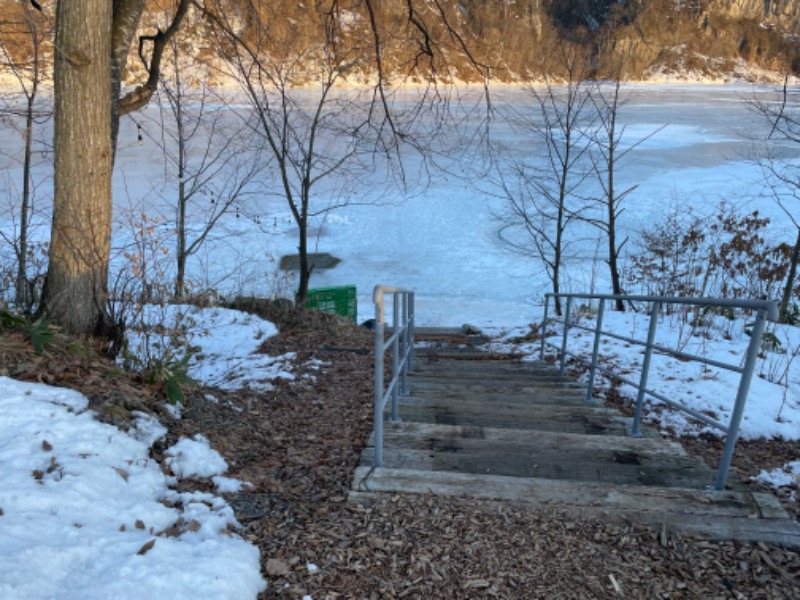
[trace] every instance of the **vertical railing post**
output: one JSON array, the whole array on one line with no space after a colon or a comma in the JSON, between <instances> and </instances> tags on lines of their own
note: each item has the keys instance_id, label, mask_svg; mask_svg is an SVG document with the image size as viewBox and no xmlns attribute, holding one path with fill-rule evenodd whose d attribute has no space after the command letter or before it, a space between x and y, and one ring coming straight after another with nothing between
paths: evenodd
<instances>
[{"instance_id":1,"label":"vertical railing post","mask_svg":"<svg viewBox=\"0 0 800 600\"><path fill-rule=\"evenodd\" d=\"M400 376L400 383L401 387L400 392L403 396L408 395L407 380L409 345L409 305L408 294L404 293L402 296L402 309L401 313L402 323L402 329L403 333L400 348L400 355L403 365Z\"/></svg>"},{"instance_id":2,"label":"vertical railing post","mask_svg":"<svg viewBox=\"0 0 800 600\"><path fill-rule=\"evenodd\" d=\"M588 385L585 400L587 402L591 402L596 372L603 321L605 303L605 299L601 298L599 301L599 307L596 321L596 325L591 364Z\"/></svg>"},{"instance_id":3,"label":"vertical railing post","mask_svg":"<svg viewBox=\"0 0 800 600\"><path fill-rule=\"evenodd\" d=\"M634 437L641 437L641 420L644 400L656 331L658 315L660 311L661 302L653 300L651 308L650 319L644 357L638 390L634 417L630 435Z\"/></svg>"},{"instance_id":4,"label":"vertical railing post","mask_svg":"<svg viewBox=\"0 0 800 600\"><path fill-rule=\"evenodd\" d=\"M541 341L540 352L540 361L543 361L544 359L546 336L546 327L548 315L549 302L550 294L545 294L544 312L540 334Z\"/></svg>"},{"instance_id":5,"label":"vertical railing post","mask_svg":"<svg viewBox=\"0 0 800 600\"><path fill-rule=\"evenodd\" d=\"M409 371L413 369L415 330L415 293L412 291L407 294L409 305L409 334L410 342L408 364L408 369Z\"/></svg>"},{"instance_id":6,"label":"vertical railing post","mask_svg":"<svg viewBox=\"0 0 800 600\"><path fill-rule=\"evenodd\" d=\"M383 307L376 303L375 344L375 369L374 378L375 382L374 415L374 439L375 467L382 467L383 461L383 397L384 343L385 336L383 318Z\"/></svg>"},{"instance_id":7,"label":"vertical railing post","mask_svg":"<svg viewBox=\"0 0 800 600\"><path fill-rule=\"evenodd\" d=\"M398 377L399 355L399 333L398 328L400 325L399 315L400 317L399 293L393 293L393 338L391 350L392 366L392 378ZM399 387L396 382L392 389L392 398L391 421L399 421Z\"/></svg>"},{"instance_id":8,"label":"vertical railing post","mask_svg":"<svg viewBox=\"0 0 800 600\"><path fill-rule=\"evenodd\" d=\"M738 389L735 403L728 428L725 445L719 468L715 486L715 490L724 490L738 437L742 417L757 358L761 348L761 343L766 322L766 309L760 309L757 314L755 322L752 330Z\"/></svg>"},{"instance_id":9,"label":"vertical railing post","mask_svg":"<svg viewBox=\"0 0 800 600\"><path fill-rule=\"evenodd\" d=\"M392 405L389 417L391 421L399 421L399 395L408 393L407 375L413 359L414 331L414 293L409 290L404 290L387 286L377 285L372 295L375 305L375 363L374 382L375 388L374 409L375 467L383 467L384 415L387 402L391 394ZM393 316L391 325L387 326L385 315L385 298L390 293L392 297ZM385 372L386 353L391 350L391 377L386 390ZM391 334L388 342L386 338L387 328Z\"/></svg>"},{"instance_id":10,"label":"vertical railing post","mask_svg":"<svg viewBox=\"0 0 800 600\"><path fill-rule=\"evenodd\" d=\"M564 328L562 343L560 366L560 374L563 378L565 374L566 362L567 352L566 354L568 332L572 301L572 295L567 297L566 309L563 322Z\"/></svg>"}]
</instances>

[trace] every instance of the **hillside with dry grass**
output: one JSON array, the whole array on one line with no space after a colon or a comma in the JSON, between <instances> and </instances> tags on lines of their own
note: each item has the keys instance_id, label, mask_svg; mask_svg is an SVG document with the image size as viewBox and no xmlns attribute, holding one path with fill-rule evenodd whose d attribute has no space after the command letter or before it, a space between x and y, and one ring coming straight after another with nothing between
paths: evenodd
<instances>
[{"instance_id":1,"label":"hillside with dry grass","mask_svg":"<svg viewBox=\"0 0 800 600\"><path fill-rule=\"evenodd\" d=\"M225 70L226 43L216 35L223 21L273 62L301 61L307 66L294 84L310 84L318 67L332 51L346 58L346 82L357 85L376 81L379 72L383 79L394 83L435 79L442 81L480 81L519 82L564 77L564 52L583 54L592 66L589 77L637 80L758 78L753 73L800 74L800 51L796 36L800 2L765 3L742 0L643 0L635 3L604 0L440 0L433 2L398 0L379 2L360 0L325 0L301 3L282 0L266 3L249 0L208 0L196 3L177 40L174 55L194 66L191 78L215 85L232 83ZM2 61L4 68L30 60L29 37L25 33L30 23L19 0L0 0L0 39L5 52ZM167 26L174 10L175 0L150 0L142 24L141 35L151 35ZM147 68L134 42L125 77L130 85L141 81ZM37 28L52 31L55 1L42 2L44 11L33 11ZM47 43L45 52L52 56L52 43ZM148 41L143 44L145 58Z\"/></svg>"}]
</instances>

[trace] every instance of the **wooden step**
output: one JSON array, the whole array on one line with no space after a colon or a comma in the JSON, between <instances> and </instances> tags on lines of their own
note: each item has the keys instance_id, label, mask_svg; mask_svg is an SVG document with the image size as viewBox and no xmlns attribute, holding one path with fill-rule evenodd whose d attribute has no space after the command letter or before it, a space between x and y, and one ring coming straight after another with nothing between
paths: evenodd
<instances>
[{"instance_id":1,"label":"wooden step","mask_svg":"<svg viewBox=\"0 0 800 600\"><path fill-rule=\"evenodd\" d=\"M486 381L467 384L460 382L429 382L414 380L409 382L407 398L447 396L451 397L464 396L481 398L486 397L491 403L491 399L516 398L523 402L525 398L530 398L533 403L537 398L541 401L551 397L557 403L559 399L568 400L577 400L584 401L586 394L586 388L552 383L537 385L535 383L515 386L496 381Z\"/></svg>"},{"instance_id":2,"label":"wooden step","mask_svg":"<svg viewBox=\"0 0 800 600\"><path fill-rule=\"evenodd\" d=\"M790 520L772 495L737 491L709 491L694 489L610 484L601 482L580 482L539 478L518 478L499 475L425 471L361 466L356 470L352 490L348 498L349 502L362 502L381 493L410 493L446 495L517 502L536 507L601 518L642 522L673 531L696 533L708 539L732 539L772 543L800 548L800 524Z\"/></svg>"},{"instance_id":3,"label":"wooden step","mask_svg":"<svg viewBox=\"0 0 800 600\"><path fill-rule=\"evenodd\" d=\"M399 414L402 421L454 425L575 433L591 435L624 435L631 424L630 420L613 410L599 406L586 404L582 406L545 404L536 406L536 410L532 410L530 405L519 406L509 403L502 404L496 403L489 406L478 399L472 401L448 399L444 398L418 403L412 398L402 398L399 404Z\"/></svg>"},{"instance_id":4,"label":"wooden step","mask_svg":"<svg viewBox=\"0 0 800 600\"><path fill-rule=\"evenodd\" d=\"M448 443L461 443L467 441L477 441L526 444L533 450L546 448L557 450L579 447L595 451L612 451L681 456L688 456L680 443L658 437L604 436L591 436L559 432L535 431L481 427L457 426L422 423L386 421L384 432L384 446L403 446L420 449L428 449L433 441L444 440ZM374 432L368 440L367 446L374 446Z\"/></svg>"},{"instance_id":5,"label":"wooden step","mask_svg":"<svg viewBox=\"0 0 800 600\"><path fill-rule=\"evenodd\" d=\"M385 429L384 446L384 467L397 468L557 479L570 479L590 482L703 488L714 483L716 473L701 461L687 456L680 445L651 438L634 438L626 436L592 436L555 432L433 425L414 423L389 423ZM373 465L374 453L366 449L362 455L362 465Z\"/></svg>"},{"instance_id":6,"label":"wooden step","mask_svg":"<svg viewBox=\"0 0 800 600\"><path fill-rule=\"evenodd\" d=\"M363 451L349 499L356 502L379 493L433 493L518 502L549 509L637 521L713 538L761 541L800 547L800 524L789 518L774 495L750 493L733 475L725 492L706 492L706 487L715 484L716 472L698 458L689 457L678 443L663 439L656 431L645 430L643 439L627 436L632 419L598 403L585 401L586 387L569 377L562 377L552 364L501 359L459 339L458 348L440 341L418 352L408 382L411 395L399 397L399 422L384 421L383 467L374 469L374 439Z\"/></svg>"}]
</instances>

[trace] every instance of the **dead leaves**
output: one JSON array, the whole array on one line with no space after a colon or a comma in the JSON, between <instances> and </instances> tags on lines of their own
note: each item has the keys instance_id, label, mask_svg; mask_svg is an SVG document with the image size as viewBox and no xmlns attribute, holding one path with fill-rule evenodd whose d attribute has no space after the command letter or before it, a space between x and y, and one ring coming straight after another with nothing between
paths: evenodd
<instances>
[{"instance_id":1,"label":"dead leaves","mask_svg":"<svg viewBox=\"0 0 800 600\"><path fill-rule=\"evenodd\" d=\"M153 539L143 545L137 553L137 555L143 555L153 548L157 540Z\"/></svg>"},{"instance_id":2,"label":"dead leaves","mask_svg":"<svg viewBox=\"0 0 800 600\"><path fill-rule=\"evenodd\" d=\"M63 468L57 461L56 456L50 456L49 465L45 468L32 470L32 477L40 484L44 484L45 479L50 479L54 481L59 481L63 476Z\"/></svg>"},{"instance_id":3,"label":"dead leaves","mask_svg":"<svg viewBox=\"0 0 800 600\"><path fill-rule=\"evenodd\" d=\"M78 340L56 331L53 341L42 355L37 355L29 341L19 334L9 333L0 336L0 373L21 381L38 382L70 388L82 392L89 400L89 408L95 411L101 421L127 425L131 420L130 411L158 412L160 401L144 386L140 385L134 376L122 373L114 361L108 358L101 344L93 340ZM45 439L42 443L42 449L47 452L53 451L51 443Z\"/></svg>"}]
</instances>

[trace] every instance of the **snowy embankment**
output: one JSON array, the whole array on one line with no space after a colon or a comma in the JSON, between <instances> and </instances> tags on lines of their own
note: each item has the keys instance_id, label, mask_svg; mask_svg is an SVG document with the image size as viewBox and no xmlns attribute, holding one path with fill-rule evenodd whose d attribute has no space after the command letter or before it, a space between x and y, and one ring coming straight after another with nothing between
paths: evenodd
<instances>
[{"instance_id":1,"label":"snowy embankment","mask_svg":"<svg viewBox=\"0 0 800 600\"><path fill-rule=\"evenodd\" d=\"M173 488L177 480L211 476L219 492L234 492L247 483L223 477L228 465L202 436L181 440L166 451L169 475L148 454L153 443L164 436L167 430L152 417L138 414L137 427L129 433L96 421L87 407L87 399L75 391L43 385L18 382L0 377L0 522L0 599L200 598L225 600L254 598L265 587L257 548L235 535L239 526L231 509L220 496L206 493L177 493ZM292 354L276 358L253 353L260 343L276 332L275 326L254 316L222 309L171 307L149 307L138 322L150 325L130 339L130 350L163 351L172 331L181 330L180 338L195 348L188 372L196 380L230 389L247 386L263 390L274 377L290 377Z\"/></svg>"},{"instance_id":2,"label":"snowy embankment","mask_svg":"<svg viewBox=\"0 0 800 600\"><path fill-rule=\"evenodd\" d=\"M800 440L800 361L795 361L800 351L800 327L770 324L752 380L741 426L740 438L745 440L768 439ZM734 372L653 352L647 388L706 415L727 426L730 420L739 384L739 375ZM741 320L732 321L719 317L707 317L703 326L695 329L675 315L661 318L655 344L725 363L741 366L750 339ZM648 396L645 403L644 420L667 434L694 436L704 433L720 435L719 431ZM603 367L634 381L639 379L644 353L644 347L608 337L602 337L599 361ZM643 341L646 337L649 318L634 312L606 312L602 329ZM533 361L539 358L540 342L519 344L511 342L529 333L523 329L513 329L502 334L495 345L495 349L522 351ZM758 479L774 486L800 485L800 461L793 461L772 472L762 472ZM584 330L570 329L568 351L590 358L595 335ZM626 398L635 402L637 392L633 386L623 384L616 389ZM611 382L599 375L595 385L609 387ZM563 329L554 327L558 334L551 342L560 344ZM589 316L585 325L591 328L594 324L593 317Z\"/></svg>"},{"instance_id":3,"label":"snowy embankment","mask_svg":"<svg viewBox=\"0 0 800 600\"><path fill-rule=\"evenodd\" d=\"M166 432L158 423L143 415L131 435L95 420L85 409L88 400L74 391L0 378L0 462L3 466L0 491L0 555L3 567L0 577L0 597L7 599L59 598L64 599L148 598L253 598L263 587L257 549L232 533L237 524L231 509L220 497L205 493L179 493L169 488L177 479L164 474L158 464L149 458L149 445ZM211 463L224 472L224 460L204 443L196 441L190 453L174 446L173 470L186 476Z\"/></svg>"}]
</instances>

